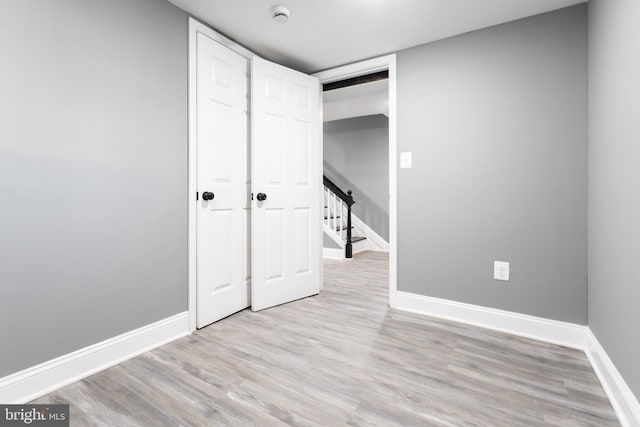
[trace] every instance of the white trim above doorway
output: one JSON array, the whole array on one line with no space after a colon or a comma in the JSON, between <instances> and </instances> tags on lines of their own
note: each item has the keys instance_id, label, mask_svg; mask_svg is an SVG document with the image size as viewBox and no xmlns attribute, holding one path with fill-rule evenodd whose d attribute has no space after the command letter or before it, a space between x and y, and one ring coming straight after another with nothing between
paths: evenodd
<instances>
[{"instance_id":1,"label":"white trim above doorway","mask_svg":"<svg viewBox=\"0 0 640 427\"><path fill-rule=\"evenodd\" d=\"M384 70L389 70L389 112L388 116L389 122L389 219L390 223L389 236L389 304L392 308L396 306L397 282L397 154L397 123L396 60L396 54L383 56L319 72L314 74L323 84Z\"/></svg>"}]
</instances>

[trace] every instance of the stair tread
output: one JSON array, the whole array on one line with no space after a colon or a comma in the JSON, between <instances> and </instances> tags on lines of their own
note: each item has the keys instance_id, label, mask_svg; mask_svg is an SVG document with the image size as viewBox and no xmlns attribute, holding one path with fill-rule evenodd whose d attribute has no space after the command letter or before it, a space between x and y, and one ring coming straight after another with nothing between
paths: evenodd
<instances>
[{"instance_id":1,"label":"stair tread","mask_svg":"<svg viewBox=\"0 0 640 427\"><path fill-rule=\"evenodd\" d=\"M366 240L366 237L362 236L357 236L359 237L352 237L352 243L359 242L359 241Z\"/></svg>"},{"instance_id":2,"label":"stair tread","mask_svg":"<svg viewBox=\"0 0 640 427\"><path fill-rule=\"evenodd\" d=\"M325 220L329 219L333 219L334 217L332 216L333 217L329 217L325 216L324 218ZM338 216L334 218L338 219L342 217Z\"/></svg>"}]
</instances>

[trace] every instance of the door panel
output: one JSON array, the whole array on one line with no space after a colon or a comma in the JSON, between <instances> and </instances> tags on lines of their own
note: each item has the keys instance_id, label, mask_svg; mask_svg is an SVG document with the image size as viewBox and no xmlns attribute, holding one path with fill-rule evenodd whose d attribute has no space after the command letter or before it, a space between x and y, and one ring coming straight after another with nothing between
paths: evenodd
<instances>
[{"instance_id":1,"label":"door panel","mask_svg":"<svg viewBox=\"0 0 640 427\"><path fill-rule=\"evenodd\" d=\"M308 272L310 263L309 250L309 237L308 232L310 224L310 208L296 208L294 212L294 237L295 241L294 246L294 274L297 275Z\"/></svg>"},{"instance_id":2,"label":"door panel","mask_svg":"<svg viewBox=\"0 0 640 427\"><path fill-rule=\"evenodd\" d=\"M320 138L319 81L315 78L255 57L252 61L252 144L252 185L254 196L260 193L266 194L266 200L260 201L255 197L252 210L252 310L258 310L319 293L320 286L321 238L320 203L321 196L320 175Z\"/></svg>"},{"instance_id":3,"label":"door panel","mask_svg":"<svg viewBox=\"0 0 640 427\"><path fill-rule=\"evenodd\" d=\"M309 184L310 148L309 146L310 142L309 127L308 123L295 120L294 123L294 166L295 185L299 187L307 187Z\"/></svg>"},{"instance_id":4,"label":"door panel","mask_svg":"<svg viewBox=\"0 0 640 427\"><path fill-rule=\"evenodd\" d=\"M248 81L249 65L248 60L202 34L198 34L197 39L197 186L200 196L197 209L197 327L202 327L245 308L250 305L250 208L249 152L248 115ZM215 193L213 200L206 201L201 197L204 191Z\"/></svg>"}]
</instances>

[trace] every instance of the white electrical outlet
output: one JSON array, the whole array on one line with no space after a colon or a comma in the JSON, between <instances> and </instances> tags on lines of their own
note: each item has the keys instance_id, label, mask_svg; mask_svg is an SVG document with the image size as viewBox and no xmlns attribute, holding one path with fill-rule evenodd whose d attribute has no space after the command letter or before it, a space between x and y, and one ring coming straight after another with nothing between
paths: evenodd
<instances>
[{"instance_id":1,"label":"white electrical outlet","mask_svg":"<svg viewBox=\"0 0 640 427\"><path fill-rule=\"evenodd\" d=\"M494 261L494 279L502 281L509 281L510 274L509 267L509 262Z\"/></svg>"}]
</instances>

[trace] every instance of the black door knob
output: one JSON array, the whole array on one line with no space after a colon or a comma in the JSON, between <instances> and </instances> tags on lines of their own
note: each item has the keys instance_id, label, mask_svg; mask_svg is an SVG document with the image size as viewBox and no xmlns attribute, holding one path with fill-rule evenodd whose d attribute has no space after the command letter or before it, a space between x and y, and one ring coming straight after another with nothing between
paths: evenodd
<instances>
[{"instance_id":1,"label":"black door knob","mask_svg":"<svg viewBox=\"0 0 640 427\"><path fill-rule=\"evenodd\" d=\"M202 196L203 200L208 201L214 199L215 196L214 193L210 192L203 192Z\"/></svg>"},{"instance_id":2,"label":"black door knob","mask_svg":"<svg viewBox=\"0 0 640 427\"><path fill-rule=\"evenodd\" d=\"M263 201L267 199L267 195L263 193L258 193L257 196L257 200L259 201Z\"/></svg>"}]
</instances>

